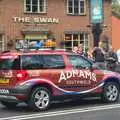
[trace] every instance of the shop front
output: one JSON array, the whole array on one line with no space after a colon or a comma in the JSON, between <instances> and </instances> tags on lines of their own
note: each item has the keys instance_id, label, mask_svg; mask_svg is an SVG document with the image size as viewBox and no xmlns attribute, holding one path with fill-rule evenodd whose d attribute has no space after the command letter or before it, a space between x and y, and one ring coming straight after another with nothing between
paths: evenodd
<instances>
[{"instance_id":1,"label":"shop front","mask_svg":"<svg viewBox=\"0 0 120 120\"><path fill-rule=\"evenodd\" d=\"M31 49L35 49L36 47L43 48L49 47L47 45L48 40L49 40L54 37L52 32L48 29L39 28L35 28L31 29L32 28L28 29L29 28L22 30L22 33L24 37L22 38L24 39L16 39L16 49L26 49L24 48Z\"/></svg>"}]
</instances>

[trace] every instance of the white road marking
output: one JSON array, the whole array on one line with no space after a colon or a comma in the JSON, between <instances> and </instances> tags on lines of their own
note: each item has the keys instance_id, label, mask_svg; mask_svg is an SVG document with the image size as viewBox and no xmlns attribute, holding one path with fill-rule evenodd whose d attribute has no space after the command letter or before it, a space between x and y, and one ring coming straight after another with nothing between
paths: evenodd
<instances>
[{"instance_id":1,"label":"white road marking","mask_svg":"<svg viewBox=\"0 0 120 120\"><path fill-rule=\"evenodd\" d=\"M28 120L38 118L50 117L64 115L72 114L81 113L89 112L98 111L110 109L120 108L120 104L113 104L111 105L107 105L101 106L91 107L79 109L66 110L53 112L41 113L34 114L28 115L15 116L13 117L0 118L0 120L25 120L30 119Z\"/></svg>"}]
</instances>

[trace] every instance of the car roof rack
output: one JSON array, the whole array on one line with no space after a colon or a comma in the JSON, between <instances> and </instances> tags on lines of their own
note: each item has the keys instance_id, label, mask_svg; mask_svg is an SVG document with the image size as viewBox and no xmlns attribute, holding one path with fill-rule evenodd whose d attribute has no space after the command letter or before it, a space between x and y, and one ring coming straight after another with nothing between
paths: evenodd
<instances>
[{"instance_id":1,"label":"car roof rack","mask_svg":"<svg viewBox=\"0 0 120 120\"><path fill-rule=\"evenodd\" d=\"M53 50L58 51L66 51L66 49L57 48L53 47L48 47L50 48L27 48L23 49L25 48L17 50L18 51L24 52L35 51L48 51L52 50L55 51Z\"/></svg>"},{"instance_id":2,"label":"car roof rack","mask_svg":"<svg viewBox=\"0 0 120 120\"><path fill-rule=\"evenodd\" d=\"M11 51L9 50L5 51L0 52L2 53L7 53Z\"/></svg>"}]
</instances>

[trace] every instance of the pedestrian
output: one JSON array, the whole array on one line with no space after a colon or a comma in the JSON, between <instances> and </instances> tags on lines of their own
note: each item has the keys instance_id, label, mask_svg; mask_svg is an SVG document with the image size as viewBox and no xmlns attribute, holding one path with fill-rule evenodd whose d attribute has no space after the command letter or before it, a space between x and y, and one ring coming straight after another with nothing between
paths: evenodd
<instances>
[{"instance_id":1,"label":"pedestrian","mask_svg":"<svg viewBox=\"0 0 120 120\"><path fill-rule=\"evenodd\" d=\"M118 62L120 63L120 49L118 49L116 53L118 58Z\"/></svg>"},{"instance_id":2,"label":"pedestrian","mask_svg":"<svg viewBox=\"0 0 120 120\"><path fill-rule=\"evenodd\" d=\"M93 59L96 65L100 67L101 69L105 69L105 52L102 47L103 45L101 41L99 44L99 46L94 47L92 54L93 58Z\"/></svg>"},{"instance_id":3,"label":"pedestrian","mask_svg":"<svg viewBox=\"0 0 120 120\"><path fill-rule=\"evenodd\" d=\"M106 66L108 70L115 71L116 71L117 63L118 63L118 59L117 55L114 51L114 48L113 50L111 46L110 48L107 55L105 59L107 64L106 65L108 66Z\"/></svg>"},{"instance_id":4,"label":"pedestrian","mask_svg":"<svg viewBox=\"0 0 120 120\"><path fill-rule=\"evenodd\" d=\"M78 54L82 55L83 56L88 57L88 54L86 50L84 53L83 49L83 45L81 44L80 44L78 46Z\"/></svg>"},{"instance_id":5,"label":"pedestrian","mask_svg":"<svg viewBox=\"0 0 120 120\"><path fill-rule=\"evenodd\" d=\"M117 55L118 60L117 71L118 72L120 73L120 49L118 49L116 53Z\"/></svg>"},{"instance_id":6,"label":"pedestrian","mask_svg":"<svg viewBox=\"0 0 120 120\"><path fill-rule=\"evenodd\" d=\"M76 46L74 46L72 52L77 53L78 53L78 47Z\"/></svg>"}]
</instances>

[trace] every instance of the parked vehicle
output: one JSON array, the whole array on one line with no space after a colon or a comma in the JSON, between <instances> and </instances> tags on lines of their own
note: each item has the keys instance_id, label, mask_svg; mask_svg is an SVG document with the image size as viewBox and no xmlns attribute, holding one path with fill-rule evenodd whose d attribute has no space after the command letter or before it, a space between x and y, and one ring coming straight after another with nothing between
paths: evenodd
<instances>
[{"instance_id":1,"label":"parked vehicle","mask_svg":"<svg viewBox=\"0 0 120 120\"><path fill-rule=\"evenodd\" d=\"M53 100L58 97L65 99L66 98L61 96L71 97L74 96L79 96L80 98L87 95L91 96L98 95L106 102L115 102L119 99L120 79L120 75L116 73L104 70L101 70L98 68L88 59L75 53L69 52L62 50L46 50L42 49L44 50L25 51L21 52L19 51L5 52L0 54L0 100L2 104L8 107L15 106L20 102L23 101L27 103L29 107L35 110L41 111L42 110L46 110L50 105Z\"/></svg>"}]
</instances>

